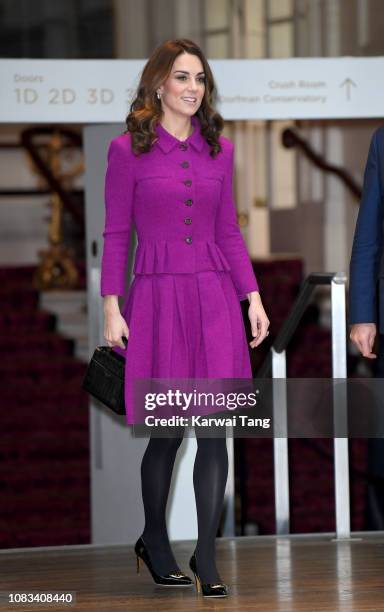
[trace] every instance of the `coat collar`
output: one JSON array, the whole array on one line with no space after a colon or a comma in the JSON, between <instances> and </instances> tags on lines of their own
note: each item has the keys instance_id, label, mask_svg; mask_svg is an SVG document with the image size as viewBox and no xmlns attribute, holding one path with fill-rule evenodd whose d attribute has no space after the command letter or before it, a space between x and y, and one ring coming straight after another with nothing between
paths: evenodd
<instances>
[{"instance_id":1,"label":"coat collar","mask_svg":"<svg viewBox=\"0 0 384 612\"><path fill-rule=\"evenodd\" d=\"M201 151L205 140L200 131L200 122L197 116L193 115L191 118L191 122L194 128L192 133L186 140L182 141L171 134L158 122L155 127L158 137L157 143L163 151L164 153L168 153L176 146L183 142L187 143L193 146L196 150Z\"/></svg>"}]
</instances>

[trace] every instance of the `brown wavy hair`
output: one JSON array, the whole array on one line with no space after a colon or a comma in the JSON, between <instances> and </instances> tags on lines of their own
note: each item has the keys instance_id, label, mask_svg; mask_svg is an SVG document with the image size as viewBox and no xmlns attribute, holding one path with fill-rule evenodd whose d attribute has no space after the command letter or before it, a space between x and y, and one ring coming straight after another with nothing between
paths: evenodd
<instances>
[{"instance_id":1,"label":"brown wavy hair","mask_svg":"<svg viewBox=\"0 0 384 612\"><path fill-rule=\"evenodd\" d=\"M222 116L213 108L217 98L217 90L211 69L202 51L193 41L184 38L167 40L155 49L148 60L142 72L135 96L130 106L130 111L126 118L127 132L131 133L132 149L136 155L150 151L152 145L157 138L155 127L162 115L161 100L157 98L156 91L168 77L171 72L174 61L180 54L185 53L196 55L201 61L205 74L205 91L200 107L196 113L201 125L201 133L211 148L210 154L213 158L222 150L218 139L225 125Z\"/></svg>"}]
</instances>

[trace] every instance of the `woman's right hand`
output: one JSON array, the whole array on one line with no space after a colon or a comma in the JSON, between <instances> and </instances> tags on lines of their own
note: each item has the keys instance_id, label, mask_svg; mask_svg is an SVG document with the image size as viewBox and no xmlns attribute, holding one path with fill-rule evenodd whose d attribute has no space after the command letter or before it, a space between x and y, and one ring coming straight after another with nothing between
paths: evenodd
<instances>
[{"instance_id":1,"label":"woman's right hand","mask_svg":"<svg viewBox=\"0 0 384 612\"><path fill-rule=\"evenodd\" d=\"M126 348L121 337L125 336L128 340L129 336L129 329L127 324L119 309L117 296L105 296L104 301L104 336L109 346L118 346L123 349Z\"/></svg>"}]
</instances>

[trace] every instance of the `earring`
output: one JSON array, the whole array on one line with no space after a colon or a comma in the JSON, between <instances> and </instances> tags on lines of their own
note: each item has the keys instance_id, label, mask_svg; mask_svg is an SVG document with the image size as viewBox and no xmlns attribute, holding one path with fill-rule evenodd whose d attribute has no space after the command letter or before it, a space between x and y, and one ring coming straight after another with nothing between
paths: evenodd
<instances>
[{"instance_id":1,"label":"earring","mask_svg":"<svg viewBox=\"0 0 384 612\"><path fill-rule=\"evenodd\" d=\"M158 91L157 94L158 99L162 98L161 97L161 95Z\"/></svg>"}]
</instances>

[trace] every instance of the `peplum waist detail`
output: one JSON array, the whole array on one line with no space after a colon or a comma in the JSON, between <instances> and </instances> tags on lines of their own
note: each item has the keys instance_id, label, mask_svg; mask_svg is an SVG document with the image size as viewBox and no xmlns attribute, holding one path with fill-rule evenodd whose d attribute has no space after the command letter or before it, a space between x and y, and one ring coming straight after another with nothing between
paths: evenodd
<instances>
[{"instance_id":1,"label":"peplum waist detail","mask_svg":"<svg viewBox=\"0 0 384 612\"><path fill-rule=\"evenodd\" d=\"M136 249L133 273L138 274L171 273L193 273L208 270L215 270L230 271L231 269L227 260L220 248L215 242L209 241L194 240L190 245L181 239L177 241L139 241Z\"/></svg>"}]
</instances>

